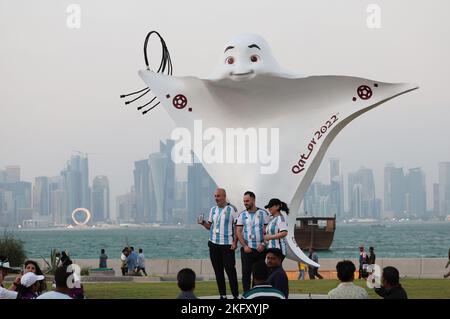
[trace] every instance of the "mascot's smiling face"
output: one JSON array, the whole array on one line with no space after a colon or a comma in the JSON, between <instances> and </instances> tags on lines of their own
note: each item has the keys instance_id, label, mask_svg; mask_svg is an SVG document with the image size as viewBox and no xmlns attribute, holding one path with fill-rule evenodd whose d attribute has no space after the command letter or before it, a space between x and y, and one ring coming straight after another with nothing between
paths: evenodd
<instances>
[{"instance_id":1,"label":"mascot's smiling face","mask_svg":"<svg viewBox=\"0 0 450 319\"><path fill-rule=\"evenodd\" d=\"M260 36L252 34L243 34L232 39L225 47L219 63L212 77L214 79L221 79L228 78L237 81L252 79L259 74L274 74L281 73L280 68L273 55L267 42Z\"/></svg>"}]
</instances>

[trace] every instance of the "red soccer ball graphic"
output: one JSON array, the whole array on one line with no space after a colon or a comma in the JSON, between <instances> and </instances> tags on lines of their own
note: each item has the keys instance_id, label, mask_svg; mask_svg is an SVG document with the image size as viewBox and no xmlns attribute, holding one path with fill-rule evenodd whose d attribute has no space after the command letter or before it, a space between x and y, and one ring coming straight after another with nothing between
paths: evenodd
<instances>
[{"instance_id":1,"label":"red soccer ball graphic","mask_svg":"<svg viewBox=\"0 0 450 319\"><path fill-rule=\"evenodd\" d=\"M358 87L357 92L358 96L363 100L365 100L370 99L373 93L371 88L369 86L365 85L362 85Z\"/></svg>"},{"instance_id":2,"label":"red soccer ball graphic","mask_svg":"<svg viewBox=\"0 0 450 319\"><path fill-rule=\"evenodd\" d=\"M187 99L184 95L180 94L177 94L173 99L173 106L178 109L183 109L187 104Z\"/></svg>"}]
</instances>

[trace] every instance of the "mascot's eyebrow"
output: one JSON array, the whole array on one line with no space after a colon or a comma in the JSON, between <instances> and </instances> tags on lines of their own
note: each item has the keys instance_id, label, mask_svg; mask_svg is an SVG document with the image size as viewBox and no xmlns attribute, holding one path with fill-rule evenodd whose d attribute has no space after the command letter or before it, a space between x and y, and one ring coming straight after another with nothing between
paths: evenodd
<instances>
[{"instance_id":1,"label":"mascot's eyebrow","mask_svg":"<svg viewBox=\"0 0 450 319\"><path fill-rule=\"evenodd\" d=\"M255 44L250 45L247 47L251 48L256 48L260 50L261 50L259 46Z\"/></svg>"},{"instance_id":2,"label":"mascot's eyebrow","mask_svg":"<svg viewBox=\"0 0 450 319\"><path fill-rule=\"evenodd\" d=\"M228 51L226 50L234 49L234 46L228 46L225 50L224 52Z\"/></svg>"}]
</instances>

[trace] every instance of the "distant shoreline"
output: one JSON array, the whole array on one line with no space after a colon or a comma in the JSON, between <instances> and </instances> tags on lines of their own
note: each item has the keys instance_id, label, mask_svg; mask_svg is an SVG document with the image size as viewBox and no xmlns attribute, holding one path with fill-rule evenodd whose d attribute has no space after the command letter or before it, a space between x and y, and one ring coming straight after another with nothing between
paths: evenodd
<instances>
[{"instance_id":1,"label":"distant shoreline","mask_svg":"<svg viewBox=\"0 0 450 319\"><path fill-rule=\"evenodd\" d=\"M110 226L94 226L96 227L88 226L75 226L71 228L69 227L53 227L31 228L24 228L0 227L6 230L15 231L58 231L62 230L67 231L72 231L93 230L113 230L136 229L159 229L163 230L186 229L190 229L197 228L197 225L188 225L180 226L174 225L160 226L140 225L120 226L116 226L112 225Z\"/></svg>"},{"instance_id":2,"label":"distant shoreline","mask_svg":"<svg viewBox=\"0 0 450 319\"><path fill-rule=\"evenodd\" d=\"M199 226L195 224L189 225L159 225L159 226L144 224L130 224L121 226L119 225L95 226L75 226L71 227L67 226L63 227L63 226L35 228L27 228L9 227L1 226L2 229L10 231L56 231L65 230L69 231L92 230L114 230L121 229L119 230L128 229L158 229L163 230L186 229L194 229ZM450 221L446 220L420 221L411 220L407 221L355 221L349 222L337 221L337 226L351 226L356 225L361 226L365 225L370 226L383 226L421 224L425 225L442 224L450 223Z\"/></svg>"}]
</instances>

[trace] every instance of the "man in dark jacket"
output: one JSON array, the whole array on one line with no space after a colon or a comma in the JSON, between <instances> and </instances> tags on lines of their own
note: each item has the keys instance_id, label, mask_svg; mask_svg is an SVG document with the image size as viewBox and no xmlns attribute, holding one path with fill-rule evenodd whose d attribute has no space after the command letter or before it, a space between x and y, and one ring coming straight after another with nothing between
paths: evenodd
<instances>
[{"instance_id":1,"label":"man in dark jacket","mask_svg":"<svg viewBox=\"0 0 450 319\"><path fill-rule=\"evenodd\" d=\"M277 248L272 248L267 250L266 259L266 263L269 269L270 274L267 282L274 288L280 290L284 294L286 299L288 299L289 291L289 287L287 274L282 267L282 261L283 255L281 250Z\"/></svg>"},{"instance_id":2,"label":"man in dark jacket","mask_svg":"<svg viewBox=\"0 0 450 319\"><path fill-rule=\"evenodd\" d=\"M313 281L316 277L320 279L323 279L323 277L318 271L319 268L317 267L312 266L308 266L308 270L309 278ZM313 247L310 247L309 251L309 255L308 257L313 261L317 263L319 263L319 259L318 256Z\"/></svg>"},{"instance_id":3,"label":"man in dark jacket","mask_svg":"<svg viewBox=\"0 0 450 319\"><path fill-rule=\"evenodd\" d=\"M382 284L381 288L376 288L375 291L378 295L385 299L408 299L407 294L399 282L399 271L394 267L388 266L383 269L382 278Z\"/></svg>"}]
</instances>

